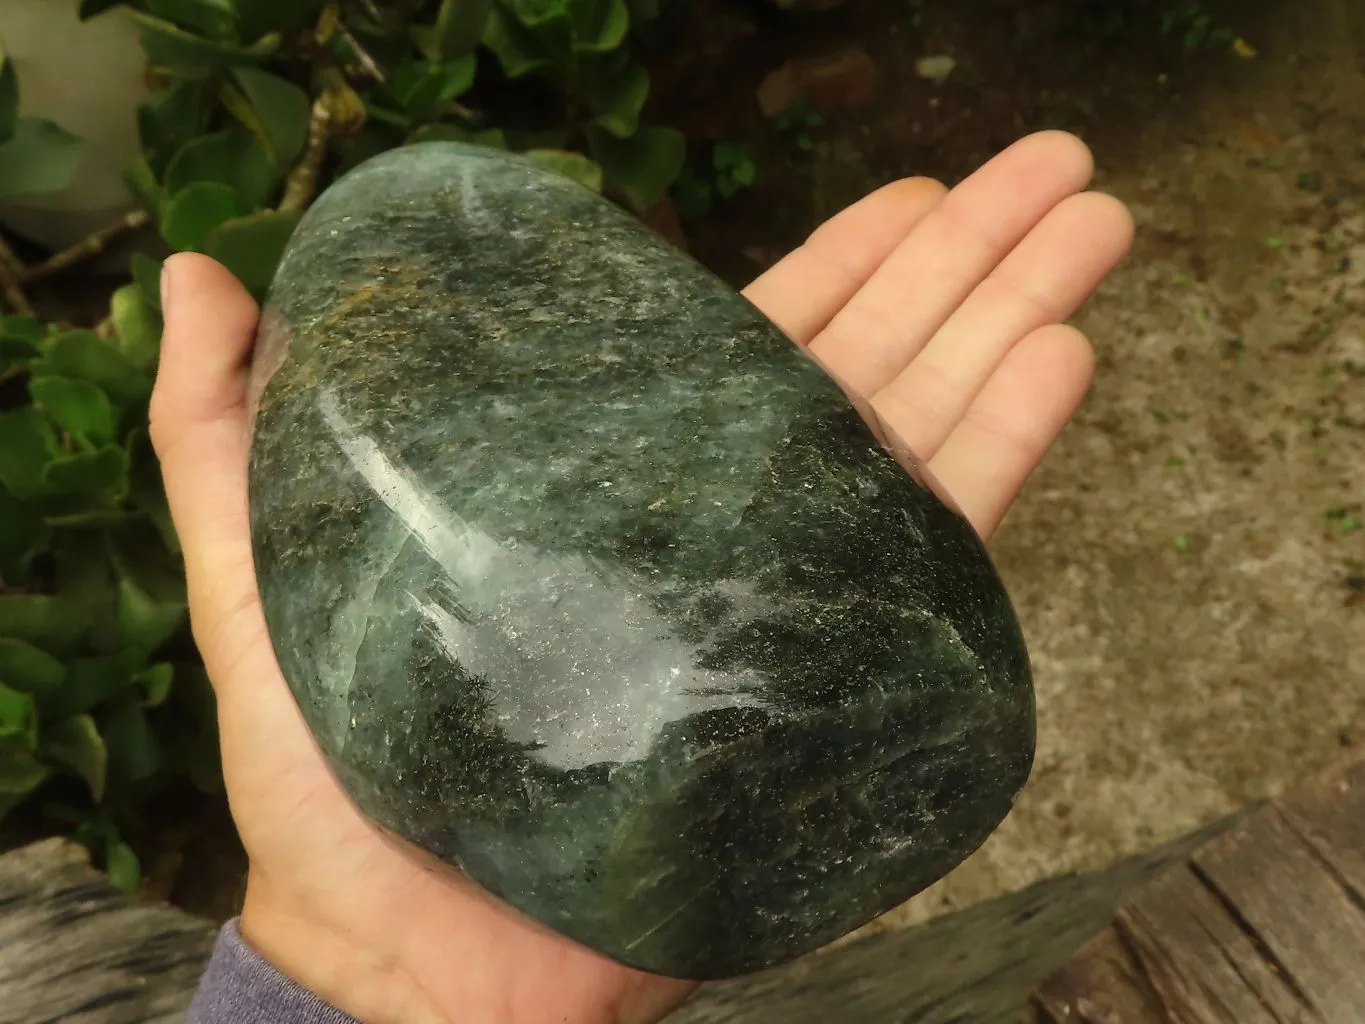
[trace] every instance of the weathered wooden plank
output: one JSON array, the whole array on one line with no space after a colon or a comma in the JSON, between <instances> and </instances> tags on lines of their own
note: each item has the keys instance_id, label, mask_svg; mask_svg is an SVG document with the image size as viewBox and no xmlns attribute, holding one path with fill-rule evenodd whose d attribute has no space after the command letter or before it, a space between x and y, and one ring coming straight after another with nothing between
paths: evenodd
<instances>
[{"instance_id":1,"label":"weathered wooden plank","mask_svg":"<svg viewBox=\"0 0 1365 1024\"><path fill-rule=\"evenodd\" d=\"M1253 940L1228 914L1225 905L1200 875L1186 866L1172 870L1116 915L1115 928L1160 1004L1177 1010L1176 1019L1223 1021L1239 1024L1284 1024L1304 1018L1305 1008L1291 989L1287 988Z\"/></svg>"},{"instance_id":2,"label":"weathered wooden plank","mask_svg":"<svg viewBox=\"0 0 1365 1024\"><path fill-rule=\"evenodd\" d=\"M168 1024L182 1019L214 940L214 926L169 907L131 904L90 867L82 847L57 839L43 841L0 856L0 1024Z\"/></svg>"},{"instance_id":3,"label":"weathered wooden plank","mask_svg":"<svg viewBox=\"0 0 1365 1024\"><path fill-rule=\"evenodd\" d=\"M1314 779L1296 791L1292 800L1285 802L1281 809L1287 822L1305 840L1347 892L1348 898L1358 905L1365 905L1365 816L1358 812L1365 801L1365 757L1341 762L1332 770Z\"/></svg>"},{"instance_id":4,"label":"weathered wooden plank","mask_svg":"<svg viewBox=\"0 0 1365 1024\"><path fill-rule=\"evenodd\" d=\"M1033 986L1105 924L1124 897L1169 867L1180 862L1233 818L1197 834L1093 874L1058 878L906 931L880 934L849 942L778 970L706 987L670 1019L670 1024L756 1024L782 1018L785 1024L866 1024L904 1021L922 1024L1018 1024ZM89 867L83 851L70 843L52 839L0 856L0 1024L35 1024L60 1021L75 1024L169 1024L182 1019L213 941L213 926L168 907L130 904Z\"/></svg>"},{"instance_id":5,"label":"weathered wooden plank","mask_svg":"<svg viewBox=\"0 0 1365 1024\"><path fill-rule=\"evenodd\" d=\"M1365 915L1308 845L1289 826L1278 809L1266 809L1235 842L1215 842L1197 853L1193 861L1212 889L1226 900L1228 912L1261 948L1268 962L1277 968L1285 985L1326 1024L1360 1024L1365 1018ZM1357 806L1358 813L1365 813L1364 801Z\"/></svg>"},{"instance_id":6,"label":"weathered wooden plank","mask_svg":"<svg viewBox=\"0 0 1365 1024\"><path fill-rule=\"evenodd\" d=\"M1300 787L1195 850L1187 862L1144 889L1117 912L1111 926L1040 986L1034 1002L1042 1020L1078 1024L1356 1024L1365 1022L1365 806L1365 759L1357 755Z\"/></svg>"},{"instance_id":7,"label":"weathered wooden plank","mask_svg":"<svg viewBox=\"0 0 1365 1024\"><path fill-rule=\"evenodd\" d=\"M1130 1024L1137 1021L1146 1021L1155 1007L1154 995L1133 960L1131 951L1111 928L1086 944L1084 956L1075 957L1048 979L1034 998L1039 1020L1045 1024Z\"/></svg>"},{"instance_id":8,"label":"weathered wooden plank","mask_svg":"<svg viewBox=\"0 0 1365 1024\"><path fill-rule=\"evenodd\" d=\"M1224 902L1190 866L1173 868L1117 913L1111 927L1087 945L1084 951L1044 983L1036 998L1056 1021L1112 1020L1123 1022L1170 1021L1179 1024L1287 1024L1315 1019L1248 935L1228 913Z\"/></svg>"}]
</instances>

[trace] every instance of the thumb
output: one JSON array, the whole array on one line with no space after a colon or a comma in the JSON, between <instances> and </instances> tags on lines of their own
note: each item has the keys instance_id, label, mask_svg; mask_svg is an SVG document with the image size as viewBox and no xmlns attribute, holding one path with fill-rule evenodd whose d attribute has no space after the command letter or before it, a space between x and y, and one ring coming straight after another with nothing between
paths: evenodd
<instances>
[{"instance_id":1,"label":"thumb","mask_svg":"<svg viewBox=\"0 0 1365 1024\"><path fill-rule=\"evenodd\" d=\"M159 459L170 511L183 546L192 627L212 679L223 676L216 653L249 648L241 631L262 629L250 543L247 491L249 424L246 398L248 365L259 313L255 302L230 272L210 258L192 252L173 255L164 264L162 283L164 325L158 370L149 410L149 435Z\"/></svg>"},{"instance_id":2,"label":"thumb","mask_svg":"<svg viewBox=\"0 0 1365 1024\"><path fill-rule=\"evenodd\" d=\"M245 838L264 798L293 765L313 765L311 744L296 705L280 677L259 596L251 546L248 489L250 359L259 316L257 304L228 270L205 256L184 252L166 260L162 283L164 323L159 366L150 406L150 435L159 459L171 514L183 546L192 631L217 697L223 767L233 813Z\"/></svg>"}]
</instances>

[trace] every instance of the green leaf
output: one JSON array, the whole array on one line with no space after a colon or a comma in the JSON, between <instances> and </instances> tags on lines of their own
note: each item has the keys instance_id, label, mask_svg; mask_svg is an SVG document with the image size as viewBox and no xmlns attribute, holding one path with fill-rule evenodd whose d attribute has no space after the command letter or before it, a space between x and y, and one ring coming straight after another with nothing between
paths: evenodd
<instances>
[{"instance_id":1,"label":"green leaf","mask_svg":"<svg viewBox=\"0 0 1365 1024\"><path fill-rule=\"evenodd\" d=\"M40 347L44 336L44 327L35 317L19 315L0 316L0 337L13 339L31 343L35 348Z\"/></svg>"},{"instance_id":2,"label":"green leaf","mask_svg":"<svg viewBox=\"0 0 1365 1024\"><path fill-rule=\"evenodd\" d=\"M543 35L548 28L562 24L567 28L569 24L569 5L584 2L592 3L592 0L505 0L505 5L514 14L517 21L525 27L537 30L537 35Z\"/></svg>"},{"instance_id":3,"label":"green leaf","mask_svg":"<svg viewBox=\"0 0 1365 1024\"><path fill-rule=\"evenodd\" d=\"M117 498L126 492L129 465L126 452L118 444L108 444L95 451L59 455L51 460L44 469L43 476L44 491L55 496L92 496L104 494Z\"/></svg>"},{"instance_id":4,"label":"green leaf","mask_svg":"<svg viewBox=\"0 0 1365 1024\"><path fill-rule=\"evenodd\" d=\"M17 77L12 62L0 44L0 144L6 142L13 136L18 118L19 100L19 89Z\"/></svg>"},{"instance_id":5,"label":"green leaf","mask_svg":"<svg viewBox=\"0 0 1365 1024\"><path fill-rule=\"evenodd\" d=\"M89 531L62 531L56 538L53 549L56 570L54 584L55 591L86 626L83 637L86 649L82 653L106 655L120 652L120 646L116 621L116 590L108 540L104 535Z\"/></svg>"},{"instance_id":6,"label":"green leaf","mask_svg":"<svg viewBox=\"0 0 1365 1024\"><path fill-rule=\"evenodd\" d=\"M681 171L685 158L685 140L681 132L669 128L643 127L629 139L620 139L600 127L590 125L587 131L590 153L602 167L609 187L618 192L637 210L649 209L663 198L669 186Z\"/></svg>"},{"instance_id":7,"label":"green leaf","mask_svg":"<svg viewBox=\"0 0 1365 1024\"><path fill-rule=\"evenodd\" d=\"M12 365L20 365L41 356L41 347L36 343L20 338L0 334L0 371Z\"/></svg>"},{"instance_id":8,"label":"green leaf","mask_svg":"<svg viewBox=\"0 0 1365 1024\"><path fill-rule=\"evenodd\" d=\"M167 738L176 747L167 759L174 758L177 772L184 774L194 786L206 793L221 794L223 790L220 749L217 726L217 705L213 689L201 662L175 664L175 688L168 700L167 711L175 716L177 727L175 734Z\"/></svg>"},{"instance_id":9,"label":"green leaf","mask_svg":"<svg viewBox=\"0 0 1365 1024\"><path fill-rule=\"evenodd\" d=\"M296 212L263 211L251 215L226 221L215 228L204 241L203 251L226 266L259 300L268 289L286 245L302 215Z\"/></svg>"},{"instance_id":10,"label":"green leaf","mask_svg":"<svg viewBox=\"0 0 1365 1024\"><path fill-rule=\"evenodd\" d=\"M147 297L146 289L141 282L121 286L111 297L111 316L121 352L133 366L144 372L152 372L157 362L162 324L160 316ZM154 281L159 281L159 264L149 260L152 265L150 271ZM134 258L134 275L139 272Z\"/></svg>"},{"instance_id":11,"label":"green leaf","mask_svg":"<svg viewBox=\"0 0 1365 1024\"><path fill-rule=\"evenodd\" d=\"M499 4L495 4L485 25L482 41L495 55L508 78L516 79L551 66L552 61L533 35L529 32L507 11Z\"/></svg>"},{"instance_id":12,"label":"green leaf","mask_svg":"<svg viewBox=\"0 0 1365 1024\"><path fill-rule=\"evenodd\" d=\"M139 521L139 516L136 512L114 507L87 507L72 511L60 511L44 516L44 522L49 526L60 529L76 529L99 530L117 528L133 524Z\"/></svg>"},{"instance_id":13,"label":"green leaf","mask_svg":"<svg viewBox=\"0 0 1365 1024\"><path fill-rule=\"evenodd\" d=\"M508 148L507 138L501 129L471 130L447 123L433 123L420 126L407 137L404 144L413 144L429 141L455 141L501 149Z\"/></svg>"},{"instance_id":14,"label":"green leaf","mask_svg":"<svg viewBox=\"0 0 1365 1024\"><path fill-rule=\"evenodd\" d=\"M107 774L108 752L93 718L85 713L65 719L45 728L43 732L42 754L49 760L60 764L74 772L88 783L94 802L103 800Z\"/></svg>"},{"instance_id":15,"label":"green leaf","mask_svg":"<svg viewBox=\"0 0 1365 1024\"><path fill-rule=\"evenodd\" d=\"M606 0L602 2L590 2L584 0L571 3L570 11L574 16L574 51L580 53L606 53L617 49L624 42L630 23L629 9L624 0Z\"/></svg>"},{"instance_id":16,"label":"green leaf","mask_svg":"<svg viewBox=\"0 0 1365 1024\"><path fill-rule=\"evenodd\" d=\"M197 182L213 182L227 186L235 192L237 209L249 211L270 205L280 186L281 178L269 155L262 150L248 131L239 125L223 131L197 137L184 145L167 166L164 181L166 192L175 198Z\"/></svg>"},{"instance_id":17,"label":"green leaf","mask_svg":"<svg viewBox=\"0 0 1365 1024\"><path fill-rule=\"evenodd\" d=\"M174 677L174 666L168 662L161 662L147 667L136 675L135 680L143 693L143 703L145 707L154 708L164 703L170 693Z\"/></svg>"},{"instance_id":18,"label":"green leaf","mask_svg":"<svg viewBox=\"0 0 1365 1024\"><path fill-rule=\"evenodd\" d=\"M133 669L140 656L138 652L122 652L117 655L75 659L66 663L68 677L60 690L41 697L40 710L51 719L62 719L94 711L134 683Z\"/></svg>"},{"instance_id":19,"label":"green leaf","mask_svg":"<svg viewBox=\"0 0 1365 1024\"><path fill-rule=\"evenodd\" d=\"M30 395L65 432L96 446L114 440L118 427L118 414L109 399L98 387L83 380L59 376L35 376L29 380L28 388Z\"/></svg>"},{"instance_id":20,"label":"green leaf","mask_svg":"<svg viewBox=\"0 0 1365 1024\"><path fill-rule=\"evenodd\" d=\"M23 406L17 409L0 411L0 483L17 499L38 497L43 491L43 470L47 463L59 450L58 438L48 419L37 409L31 406Z\"/></svg>"},{"instance_id":21,"label":"green leaf","mask_svg":"<svg viewBox=\"0 0 1365 1024\"><path fill-rule=\"evenodd\" d=\"M109 550L116 580L117 609L116 620L120 649L141 651L144 658L158 648L182 626L186 619L186 589L182 561L166 551L155 531L147 525L111 538Z\"/></svg>"},{"instance_id":22,"label":"green leaf","mask_svg":"<svg viewBox=\"0 0 1365 1024\"><path fill-rule=\"evenodd\" d=\"M117 348L91 331L79 330L61 333L47 347L41 369L45 372L82 379L96 385L121 409L140 412L150 396L152 382Z\"/></svg>"},{"instance_id":23,"label":"green leaf","mask_svg":"<svg viewBox=\"0 0 1365 1024\"><path fill-rule=\"evenodd\" d=\"M468 56L437 64L417 63L400 65L388 90L406 115L407 123L437 119L444 113L448 104L467 91L473 84L476 68L476 57Z\"/></svg>"},{"instance_id":24,"label":"green leaf","mask_svg":"<svg viewBox=\"0 0 1365 1024\"><path fill-rule=\"evenodd\" d=\"M135 852L125 843L118 839L111 838L107 845L105 855L106 872L113 886L126 894L132 894L141 882L141 867Z\"/></svg>"},{"instance_id":25,"label":"green leaf","mask_svg":"<svg viewBox=\"0 0 1365 1024\"><path fill-rule=\"evenodd\" d=\"M140 29L143 47L152 65L168 68L186 77L204 78L218 68L256 64L278 50L281 40L276 33L267 34L248 47L208 39L192 34L166 20L132 9L129 13Z\"/></svg>"},{"instance_id":26,"label":"green leaf","mask_svg":"<svg viewBox=\"0 0 1365 1024\"><path fill-rule=\"evenodd\" d=\"M719 177L719 184L723 186L723 194L732 195L741 188L746 188L753 185L757 176L757 169L752 152L746 145L722 142L715 145L712 152L712 165Z\"/></svg>"},{"instance_id":27,"label":"green leaf","mask_svg":"<svg viewBox=\"0 0 1365 1024\"><path fill-rule=\"evenodd\" d=\"M36 696L57 690L66 679L67 671L62 662L45 651L25 641L11 637L0 637L0 680L13 689Z\"/></svg>"},{"instance_id":28,"label":"green leaf","mask_svg":"<svg viewBox=\"0 0 1365 1024\"><path fill-rule=\"evenodd\" d=\"M336 169L337 174L345 173L372 157L395 147L400 142L398 134L392 126L368 119L359 132L354 137L337 139L334 143L334 148L339 159Z\"/></svg>"},{"instance_id":29,"label":"green leaf","mask_svg":"<svg viewBox=\"0 0 1365 1024\"><path fill-rule=\"evenodd\" d=\"M0 146L0 199L60 192L69 184L80 164L84 153L84 142L48 119L23 117L16 121L12 136Z\"/></svg>"},{"instance_id":30,"label":"green leaf","mask_svg":"<svg viewBox=\"0 0 1365 1024\"><path fill-rule=\"evenodd\" d=\"M130 271L146 303L160 315L161 309L160 284L162 261L154 259L137 250L130 258ZM117 295L116 291L113 318L116 328L118 324ZM126 355L131 344L124 338L122 346ZM136 359L129 355L130 360L136 363Z\"/></svg>"},{"instance_id":31,"label":"green leaf","mask_svg":"<svg viewBox=\"0 0 1365 1024\"><path fill-rule=\"evenodd\" d=\"M257 38L270 32L277 32L287 37L306 25L315 22L322 0L234 0L244 38Z\"/></svg>"},{"instance_id":32,"label":"green leaf","mask_svg":"<svg viewBox=\"0 0 1365 1024\"><path fill-rule=\"evenodd\" d=\"M31 695L0 684L0 746L13 746L17 743L22 749L35 750L38 742L38 719L34 701Z\"/></svg>"},{"instance_id":33,"label":"green leaf","mask_svg":"<svg viewBox=\"0 0 1365 1024\"><path fill-rule=\"evenodd\" d=\"M311 117L311 100L305 91L288 80L256 68L240 67L234 70L234 76L256 113L271 149L270 155L277 167L286 168L292 166L301 154L307 139Z\"/></svg>"},{"instance_id":34,"label":"green leaf","mask_svg":"<svg viewBox=\"0 0 1365 1024\"><path fill-rule=\"evenodd\" d=\"M493 6L494 0L442 0L435 25L434 36L435 51L439 58L447 60L471 55L479 42Z\"/></svg>"},{"instance_id":35,"label":"green leaf","mask_svg":"<svg viewBox=\"0 0 1365 1024\"><path fill-rule=\"evenodd\" d=\"M170 160L187 143L204 132L207 124L209 94L207 83L191 80L179 82L160 92L138 109L140 139L147 163L147 175L138 174L140 187L133 189L144 201L148 182L155 183L163 175ZM158 204L147 204L149 209L155 211Z\"/></svg>"},{"instance_id":36,"label":"green leaf","mask_svg":"<svg viewBox=\"0 0 1365 1024\"><path fill-rule=\"evenodd\" d=\"M0 746L0 820L37 789L49 777L50 771L30 752L22 749Z\"/></svg>"},{"instance_id":37,"label":"green leaf","mask_svg":"<svg viewBox=\"0 0 1365 1024\"><path fill-rule=\"evenodd\" d=\"M166 194L157 181L150 165L145 155L137 158L131 165L124 169L122 176L126 185L138 202L149 214L156 215L165 201Z\"/></svg>"},{"instance_id":38,"label":"green leaf","mask_svg":"<svg viewBox=\"0 0 1365 1024\"><path fill-rule=\"evenodd\" d=\"M161 747L151 727L141 703L134 695L130 694L113 702L101 716L100 729L107 747L110 775L128 783L135 783L151 777L159 770L162 760Z\"/></svg>"},{"instance_id":39,"label":"green leaf","mask_svg":"<svg viewBox=\"0 0 1365 1024\"><path fill-rule=\"evenodd\" d=\"M631 22L638 29L643 28L660 17L662 13L662 8L669 0L627 0L630 11Z\"/></svg>"},{"instance_id":40,"label":"green leaf","mask_svg":"<svg viewBox=\"0 0 1365 1024\"><path fill-rule=\"evenodd\" d=\"M166 550L171 553L178 553L180 549L179 538L170 515L158 462L151 448L146 429L141 427L135 432L137 437L130 438L127 446L132 464L129 485L129 498L137 509L150 520Z\"/></svg>"},{"instance_id":41,"label":"green leaf","mask_svg":"<svg viewBox=\"0 0 1365 1024\"><path fill-rule=\"evenodd\" d=\"M47 544L49 533L41 509L36 503L24 501L12 495L5 486L0 485L0 571L0 577L9 586L16 587L28 579L31 560Z\"/></svg>"},{"instance_id":42,"label":"green leaf","mask_svg":"<svg viewBox=\"0 0 1365 1024\"><path fill-rule=\"evenodd\" d=\"M82 21L88 20L107 10L126 2L126 0L81 0L78 10L78 18Z\"/></svg>"},{"instance_id":43,"label":"green leaf","mask_svg":"<svg viewBox=\"0 0 1365 1024\"><path fill-rule=\"evenodd\" d=\"M143 0L143 5L149 13L210 39L234 43L239 41L236 12L230 0Z\"/></svg>"},{"instance_id":44,"label":"green leaf","mask_svg":"<svg viewBox=\"0 0 1365 1024\"><path fill-rule=\"evenodd\" d=\"M603 185L603 172L601 167L594 161L580 153L560 150L529 150L524 155L541 163L561 173L594 191L601 192Z\"/></svg>"},{"instance_id":45,"label":"green leaf","mask_svg":"<svg viewBox=\"0 0 1365 1024\"><path fill-rule=\"evenodd\" d=\"M243 212L234 189L219 182L196 182L173 196L162 211L161 232L167 243L176 250L201 251L210 232L221 224L241 216Z\"/></svg>"},{"instance_id":46,"label":"green leaf","mask_svg":"<svg viewBox=\"0 0 1365 1024\"><path fill-rule=\"evenodd\" d=\"M150 594L131 578L126 576L119 580L117 591L117 619L119 634L123 644L147 653L153 652L178 631L186 620L186 604L182 601L159 599Z\"/></svg>"},{"instance_id":47,"label":"green leaf","mask_svg":"<svg viewBox=\"0 0 1365 1024\"><path fill-rule=\"evenodd\" d=\"M639 116L649 92L650 84L648 73L640 65L625 63L602 73L602 77L584 83L587 102L596 115L593 123L624 140L635 134L639 126Z\"/></svg>"},{"instance_id":48,"label":"green leaf","mask_svg":"<svg viewBox=\"0 0 1365 1024\"><path fill-rule=\"evenodd\" d=\"M0 636L25 641L63 657L74 652L90 625L90 617L83 613L81 604L66 596L31 594L0 594Z\"/></svg>"}]
</instances>

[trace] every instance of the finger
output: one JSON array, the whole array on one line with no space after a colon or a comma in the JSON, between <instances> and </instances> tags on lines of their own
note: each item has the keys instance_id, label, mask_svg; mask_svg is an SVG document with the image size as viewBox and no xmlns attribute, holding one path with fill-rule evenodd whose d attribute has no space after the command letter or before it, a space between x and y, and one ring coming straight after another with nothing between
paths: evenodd
<instances>
[{"instance_id":1,"label":"finger","mask_svg":"<svg viewBox=\"0 0 1365 1024\"><path fill-rule=\"evenodd\" d=\"M906 178L880 188L832 218L815 231L805 242L745 288L745 295L798 344L806 345L859 289L916 224L947 193L943 185L929 178Z\"/></svg>"},{"instance_id":2,"label":"finger","mask_svg":"<svg viewBox=\"0 0 1365 1024\"><path fill-rule=\"evenodd\" d=\"M212 661L222 632L254 603L256 591L250 548L246 474L248 439L245 394L248 362L258 315L256 304L231 273L214 261L194 253L169 257L163 282L164 323L159 366L150 406L150 433L160 463L170 511L182 542L194 631L212 675L216 675Z\"/></svg>"},{"instance_id":3,"label":"finger","mask_svg":"<svg viewBox=\"0 0 1365 1024\"><path fill-rule=\"evenodd\" d=\"M163 337L152 407L153 434L160 433L160 445L173 446L178 432L239 413L258 313L255 302L230 272L208 257L195 253L178 253L166 259L163 280L164 318Z\"/></svg>"},{"instance_id":4,"label":"finger","mask_svg":"<svg viewBox=\"0 0 1365 1024\"><path fill-rule=\"evenodd\" d=\"M1084 334L1069 326L1053 324L1035 331L1012 349L966 411L964 417L927 466L984 539L989 538L1021 488L1061 432L1083 398L1093 374L1093 352Z\"/></svg>"},{"instance_id":5,"label":"finger","mask_svg":"<svg viewBox=\"0 0 1365 1024\"><path fill-rule=\"evenodd\" d=\"M910 364L870 401L879 418L922 459L931 459L1012 347L1035 330L1068 319L1123 257L1131 244L1134 224L1126 207L1114 198L1098 193L1084 193L1066 198L1052 210L959 307Z\"/></svg>"},{"instance_id":6,"label":"finger","mask_svg":"<svg viewBox=\"0 0 1365 1024\"><path fill-rule=\"evenodd\" d=\"M974 289L1056 204L1086 186L1094 169L1089 149L1072 135L1051 130L1024 138L982 167L954 189L923 218L809 346L813 355L846 385L866 395L874 394L895 377Z\"/></svg>"}]
</instances>

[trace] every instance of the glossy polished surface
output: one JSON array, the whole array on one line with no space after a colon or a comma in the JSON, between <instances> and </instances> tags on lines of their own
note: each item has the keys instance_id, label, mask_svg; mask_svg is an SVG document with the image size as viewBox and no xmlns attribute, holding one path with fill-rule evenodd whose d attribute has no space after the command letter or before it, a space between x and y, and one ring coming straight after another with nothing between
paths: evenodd
<instances>
[{"instance_id":1,"label":"glossy polished surface","mask_svg":"<svg viewBox=\"0 0 1365 1024\"><path fill-rule=\"evenodd\" d=\"M551 928L635 967L686 978L722 977L781 963L842 935L937 880L982 842L1008 811L1032 763L1033 701L1027 655L1008 599L972 527L884 452L835 384L734 291L596 195L540 166L490 150L431 142L390 152L354 170L314 204L291 242L264 313L252 381L259 400L250 459L253 543L266 616L281 668L336 775L365 812Z\"/></svg>"}]
</instances>

